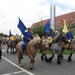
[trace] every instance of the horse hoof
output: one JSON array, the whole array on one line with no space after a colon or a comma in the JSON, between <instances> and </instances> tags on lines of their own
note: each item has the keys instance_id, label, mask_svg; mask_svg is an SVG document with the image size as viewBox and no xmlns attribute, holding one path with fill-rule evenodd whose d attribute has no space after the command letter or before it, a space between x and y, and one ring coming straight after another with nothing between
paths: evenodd
<instances>
[{"instance_id":1,"label":"horse hoof","mask_svg":"<svg viewBox=\"0 0 75 75\"><path fill-rule=\"evenodd\" d=\"M13 54L15 54L14 52Z\"/></svg>"},{"instance_id":2,"label":"horse hoof","mask_svg":"<svg viewBox=\"0 0 75 75\"><path fill-rule=\"evenodd\" d=\"M57 62L58 66L59 65L63 62Z\"/></svg>"},{"instance_id":3,"label":"horse hoof","mask_svg":"<svg viewBox=\"0 0 75 75\"><path fill-rule=\"evenodd\" d=\"M8 54L8 51L7 52Z\"/></svg>"},{"instance_id":4,"label":"horse hoof","mask_svg":"<svg viewBox=\"0 0 75 75\"><path fill-rule=\"evenodd\" d=\"M43 55L42 57L41 55L41 60L44 61Z\"/></svg>"},{"instance_id":5,"label":"horse hoof","mask_svg":"<svg viewBox=\"0 0 75 75\"><path fill-rule=\"evenodd\" d=\"M31 71L33 68L30 68Z\"/></svg>"},{"instance_id":6,"label":"horse hoof","mask_svg":"<svg viewBox=\"0 0 75 75\"><path fill-rule=\"evenodd\" d=\"M21 64L19 64L20 67L24 67L23 66L22 62Z\"/></svg>"},{"instance_id":7,"label":"horse hoof","mask_svg":"<svg viewBox=\"0 0 75 75\"><path fill-rule=\"evenodd\" d=\"M14 52L17 53L17 51Z\"/></svg>"},{"instance_id":8,"label":"horse hoof","mask_svg":"<svg viewBox=\"0 0 75 75\"><path fill-rule=\"evenodd\" d=\"M12 52L11 53L12 55Z\"/></svg>"},{"instance_id":9,"label":"horse hoof","mask_svg":"<svg viewBox=\"0 0 75 75\"><path fill-rule=\"evenodd\" d=\"M52 58L50 58L48 60L50 64L52 62Z\"/></svg>"},{"instance_id":10,"label":"horse hoof","mask_svg":"<svg viewBox=\"0 0 75 75\"><path fill-rule=\"evenodd\" d=\"M72 60L73 59L68 59L68 62L71 62Z\"/></svg>"},{"instance_id":11,"label":"horse hoof","mask_svg":"<svg viewBox=\"0 0 75 75\"><path fill-rule=\"evenodd\" d=\"M32 68L29 64L29 69L32 70L33 68L33 66Z\"/></svg>"}]
</instances>

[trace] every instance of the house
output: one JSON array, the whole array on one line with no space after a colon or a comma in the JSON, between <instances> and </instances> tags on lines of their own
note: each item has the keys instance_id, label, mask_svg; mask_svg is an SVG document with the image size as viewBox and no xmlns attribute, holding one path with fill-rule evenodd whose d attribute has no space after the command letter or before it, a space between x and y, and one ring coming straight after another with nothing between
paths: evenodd
<instances>
[{"instance_id":1,"label":"house","mask_svg":"<svg viewBox=\"0 0 75 75\"><path fill-rule=\"evenodd\" d=\"M75 23L75 11L73 12L72 12L65 14L55 17L56 27L58 28L62 26L64 22L62 21L66 20L66 23L67 25ZM45 19L47 20L43 20L32 24L31 28L33 28L37 26L38 25L44 25L51 19Z\"/></svg>"}]
</instances>

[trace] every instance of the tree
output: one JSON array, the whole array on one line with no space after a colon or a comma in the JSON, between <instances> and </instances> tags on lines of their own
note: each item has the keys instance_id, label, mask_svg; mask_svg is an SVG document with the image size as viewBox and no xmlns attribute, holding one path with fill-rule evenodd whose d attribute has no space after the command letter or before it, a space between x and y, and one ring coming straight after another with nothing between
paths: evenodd
<instances>
[{"instance_id":1,"label":"tree","mask_svg":"<svg viewBox=\"0 0 75 75\"><path fill-rule=\"evenodd\" d=\"M45 36L44 26L42 25L37 25L36 27L32 28L33 35L34 34L38 34L41 38L44 34Z\"/></svg>"}]
</instances>

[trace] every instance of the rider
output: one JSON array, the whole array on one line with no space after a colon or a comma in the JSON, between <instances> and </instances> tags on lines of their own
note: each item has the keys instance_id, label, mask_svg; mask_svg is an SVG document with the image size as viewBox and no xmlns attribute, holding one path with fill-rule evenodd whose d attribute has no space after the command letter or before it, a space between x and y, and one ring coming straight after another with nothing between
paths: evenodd
<instances>
[{"instance_id":1,"label":"rider","mask_svg":"<svg viewBox=\"0 0 75 75\"><path fill-rule=\"evenodd\" d=\"M73 35L71 31L70 30L69 28L68 31L66 34L66 38L68 39L69 43L67 46L67 48L70 44L73 38Z\"/></svg>"},{"instance_id":2,"label":"rider","mask_svg":"<svg viewBox=\"0 0 75 75\"><path fill-rule=\"evenodd\" d=\"M51 39L50 40L50 45L56 36L55 33L53 29L50 30L50 35Z\"/></svg>"},{"instance_id":3,"label":"rider","mask_svg":"<svg viewBox=\"0 0 75 75\"><path fill-rule=\"evenodd\" d=\"M50 31L50 35L52 38L56 38L54 37L56 36L54 30L52 28Z\"/></svg>"},{"instance_id":4,"label":"rider","mask_svg":"<svg viewBox=\"0 0 75 75\"><path fill-rule=\"evenodd\" d=\"M31 40L33 39L32 33L30 28L28 28L28 31L24 33L23 41L24 43L22 45L22 54L23 52L22 56L23 55L26 48L27 43Z\"/></svg>"},{"instance_id":5,"label":"rider","mask_svg":"<svg viewBox=\"0 0 75 75\"><path fill-rule=\"evenodd\" d=\"M71 31L70 32L70 28L66 34L66 37L67 39L72 41L73 37L73 35Z\"/></svg>"},{"instance_id":6,"label":"rider","mask_svg":"<svg viewBox=\"0 0 75 75\"><path fill-rule=\"evenodd\" d=\"M10 34L9 39L11 42L9 43L13 44L12 43L15 39L15 38L12 34L11 36Z\"/></svg>"}]
</instances>

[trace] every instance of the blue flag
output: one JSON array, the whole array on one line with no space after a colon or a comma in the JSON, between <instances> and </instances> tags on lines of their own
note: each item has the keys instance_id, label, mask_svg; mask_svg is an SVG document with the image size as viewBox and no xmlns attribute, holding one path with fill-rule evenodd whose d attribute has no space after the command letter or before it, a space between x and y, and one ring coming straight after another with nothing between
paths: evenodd
<instances>
[{"instance_id":1,"label":"blue flag","mask_svg":"<svg viewBox=\"0 0 75 75\"><path fill-rule=\"evenodd\" d=\"M20 30L23 35L24 35L26 29L27 31L27 28L26 27L20 19L21 18L17 18L19 19L19 22L17 26Z\"/></svg>"},{"instance_id":2,"label":"blue flag","mask_svg":"<svg viewBox=\"0 0 75 75\"><path fill-rule=\"evenodd\" d=\"M44 27L44 29L47 35L49 36L50 34L50 28L51 30L50 25L50 21L48 21Z\"/></svg>"}]
</instances>

